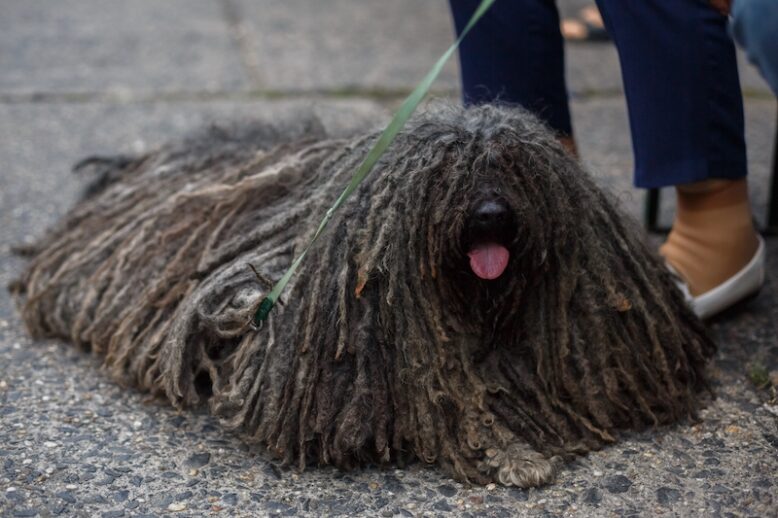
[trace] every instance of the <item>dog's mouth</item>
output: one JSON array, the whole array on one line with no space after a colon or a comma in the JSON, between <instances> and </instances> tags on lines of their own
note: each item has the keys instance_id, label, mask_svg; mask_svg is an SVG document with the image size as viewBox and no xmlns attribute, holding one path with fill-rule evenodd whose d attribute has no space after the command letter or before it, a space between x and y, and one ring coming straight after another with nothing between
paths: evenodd
<instances>
[{"instance_id":1,"label":"dog's mouth","mask_svg":"<svg viewBox=\"0 0 778 518\"><path fill-rule=\"evenodd\" d=\"M485 280L494 280L501 276L507 267L510 257L510 253L506 247L498 243L489 242L477 245L472 248L467 254L470 260L470 267L474 274L478 277Z\"/></svg>"},{"instance_id":2,"label":"dog's mouth","mask_svg":"<svg viewBox=\"0 0 778 518\"><path fill-rule=\"evenodd\" d=\"M500 277L508 267L511 255L509 249L516 236L516 216L503 199L497 198L478 202L471 211L467 219L464 240L471 271L477 277L483 280L494 280Z\"/></svg>"}]
</instances>

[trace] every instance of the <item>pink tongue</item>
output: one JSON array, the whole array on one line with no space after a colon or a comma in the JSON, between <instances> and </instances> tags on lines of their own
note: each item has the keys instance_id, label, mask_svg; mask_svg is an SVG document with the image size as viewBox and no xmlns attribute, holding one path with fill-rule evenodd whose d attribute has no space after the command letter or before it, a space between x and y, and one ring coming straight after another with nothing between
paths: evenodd
<instances>
[{"instance_id":1,"label":"pink tongue","mask_svg":"<svg viewBox=\"0 0 778 518\"><path fill-rule=\"evenodd\" d=\"M498 278L503 273L507 266L510 254L508 250L501 245L493 243L480 244L467 253L470 258L470 266L475 275L482 279L491 280Z\"/></svg>"}]
</instances>

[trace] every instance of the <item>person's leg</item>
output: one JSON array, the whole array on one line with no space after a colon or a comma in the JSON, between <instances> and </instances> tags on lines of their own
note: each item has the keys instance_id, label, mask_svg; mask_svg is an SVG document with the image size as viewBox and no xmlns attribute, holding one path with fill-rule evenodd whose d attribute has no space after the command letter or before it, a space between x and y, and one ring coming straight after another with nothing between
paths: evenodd
<instances>
[{"instance_id":1,"label":"person's leg","mask_svg":"<svg viewBox=\"0 0 778 518\"><path fill-rule=\"evenodd\" d=\"M739 272L754 256L759 245L750 208L746 178L736 180L721 180L717 179L677 186L677 200L676 215L670 235L659 251L667 260L688 282L692 295L696 296L708 292Z\"/></svg>"},{"instance_id":2,"label":"person's leg","mask_svg":"<svg viewBox=\"0 0 778 518\"><path fill-rule=\"evenodd\" d=\"M496 2L462 42L459 49L464 104L496 102L520 105L536 114L550 126L570 149L574 149L568 100L564 76L564 48L559 26L559 17L554 0L505 0ZM457 33L463 29L479 2L475 0L449 0Z\"/></svg>"},{"instance_id":3,"label":"person's leg","mask_svg":"<svg viewBox=\"0 0 778 518\"><path fill-rule=\"evenodd\" d=\"M778 2L774 0L739 0L734 3L732 11L732 30L736 40L746 51L750 60L758 67L774 91L778 96Z\"/></svg>"},{"instance_id":4,"label":"person's leg","mask_svg":"<svg viewBox=\"0 0 778 518\"><path fill-rule=\"evenodd\" d=\"M679 202L672 231L660 251L688 283L693 295L704 293L737 273L755 254L758 243L752 221L745 180L746 172L743 109L734 46L727 33L727 19L701 0L642 0L638 1L598 0L605 23L618 48L628 106L635 159L635 183L638 187L651 188L676 185Z\"/></svg>"},{"instance_id":5,"label":"person's leg","mask_svg":"<svg viewBox=\"0 0 778 518\"><path fill-rule=\"evenodd\" d=\"M734 45L727 33L727 18L714 11L704 0L642 0L638 1L598 0L604 21L618 49L629 112L635 158L635 183L637 187L651 188L690 183L713 178L739 179L746 175L743 109Z\"/></svg>"}]
</instances>

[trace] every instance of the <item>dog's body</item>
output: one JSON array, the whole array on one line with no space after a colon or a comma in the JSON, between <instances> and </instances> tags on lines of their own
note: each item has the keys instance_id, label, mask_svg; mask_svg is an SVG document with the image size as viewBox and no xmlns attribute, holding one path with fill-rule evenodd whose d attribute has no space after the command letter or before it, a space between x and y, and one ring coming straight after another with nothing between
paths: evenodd
<instances>
[{"instance_id":1,"label":"dog's body","mask_svg":"<svg viewBox=\"0 0 778 518\"><path fill-rule=\"evenodd\" d=\"M559 460L612 442L620 430L670 423L695 414L712 345L664 267L628 223L540 124L524 112L488 107L467 110L441 107L413 119L313 248L263 329L252 331L248 324L262 297L307 242L376 136L332 140L315 129L278 133L262 127L236 132L217 131L139 158L86 164L103 170L102 182L41 242L27 271L15 286L26 324L34 336L63 337L102 355L111 374L120 381L167 397L178 407L207 402L211 411L286 462L348 466L413 457L441 466L458 479L531 486L552 481ZM259 281L247 265L254 265L266 282Z\"/></svg>"}]
</instances>

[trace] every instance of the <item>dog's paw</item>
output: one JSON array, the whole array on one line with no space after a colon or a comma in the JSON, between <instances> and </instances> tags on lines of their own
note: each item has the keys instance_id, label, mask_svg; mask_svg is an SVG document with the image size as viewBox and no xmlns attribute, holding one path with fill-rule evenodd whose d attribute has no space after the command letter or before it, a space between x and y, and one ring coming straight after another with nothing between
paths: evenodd
<instances>
[{"instance_id":1,"label":"dog's paw","mask_svg":"<svg viewBox=\"0 0 778 518\"><path fill-rule=\"evenodd\" d=\"M535 487L544 485L554 481L561 461L559 457L548 458L524 444L514 443L503 449L490 448L485 451L486 457L484 461L488 467L496 481L504 485L511 485L523 488Z\"/></svg>"}]
</instances>

